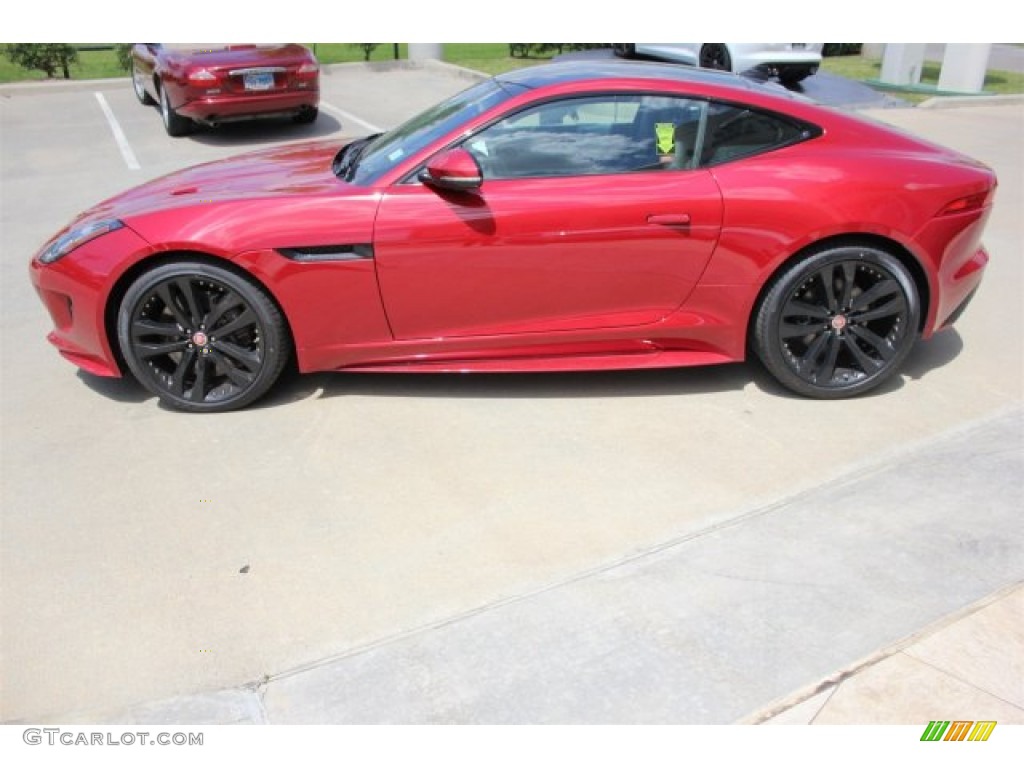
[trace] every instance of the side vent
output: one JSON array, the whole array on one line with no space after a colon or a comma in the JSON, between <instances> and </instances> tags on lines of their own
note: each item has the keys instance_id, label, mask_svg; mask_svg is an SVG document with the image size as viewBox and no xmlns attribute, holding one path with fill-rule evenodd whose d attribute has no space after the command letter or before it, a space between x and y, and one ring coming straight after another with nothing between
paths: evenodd
<instances>
[{"instance_id":1,"label":"side vent","mask_svg":"<svg viewBox=\"0 0 1024 768\"><path fill-rule=\"evenodd\" d=\"M299 247L291 248L278 248L277 251L284 257L297 262L321 262L367 260L372 260L374 256L372 244L343 244L339 245Z\"/></svg>"}]
</instances>

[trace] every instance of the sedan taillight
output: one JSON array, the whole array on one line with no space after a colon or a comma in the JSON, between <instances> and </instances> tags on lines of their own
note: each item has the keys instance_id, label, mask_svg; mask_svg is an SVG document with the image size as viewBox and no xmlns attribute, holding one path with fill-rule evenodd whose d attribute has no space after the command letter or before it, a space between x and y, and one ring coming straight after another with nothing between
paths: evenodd
<instances>
[{"instance_id":1,"label":"sedan taillight","mask_svg":"<svg viewBox=\"0 0 1024 768\"><path fill-rule=\"evenodd\" d=\"M319 65L313 62L308 62L301 65L296 71L296 76L308 78L315 77L319 71Z\"/></svg>"},{"instance_id":2,"label":"sedan taillight","mask_svg":"<svg viewBox=\"0 0 1024 768\"><path fill-rule=\"evenodd\" d=\"M212 88L217 86L219 82L219 78L216 73L204 68L204 69L193 70L188 73L187 79L190 86L200 88Z\"/></svg>"}]
</instances>

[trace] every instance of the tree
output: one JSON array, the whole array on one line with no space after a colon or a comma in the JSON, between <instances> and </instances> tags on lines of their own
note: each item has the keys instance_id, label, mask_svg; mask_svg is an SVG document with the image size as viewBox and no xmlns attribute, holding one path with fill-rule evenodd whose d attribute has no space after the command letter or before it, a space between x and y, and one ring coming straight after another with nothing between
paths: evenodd
<instances>
[{"instance_id":1,"label":"tree","mask_svg":"<svg viewBox=\"0 0 1024 768\"><path fill-rule=\"evenodd\" d=\"M117 43L114 47L115 54L120 68L126 71L130 71L132 67L131 53L133 46L131 43Z\"/></svg>"},{"instance_id":2,"label":"tree","mask_svg":"<svg viewBox=\"0 0 1024 768\"><path fill-rule=\"evenodd\" d=\"M78 61L78 53L74 46L64 43L43 43L39 44L25 43L14 43L6 45L6 56L13 63L26 69L43 71L48 78L53 78L59 67L65 79L70 79L69 65Z\"/></svg>"},{"instance_id":3,"label":"tree","mask_svg":"<svg viewBox=\"0 0 1024 768\"><path fill-rule=\"evenodd\" d=\"M380 45L376 43L357 43L352 45L355 47L362 49L364 56L364 61L369 61L373 51Z\"/></svg>"}]
</instances>

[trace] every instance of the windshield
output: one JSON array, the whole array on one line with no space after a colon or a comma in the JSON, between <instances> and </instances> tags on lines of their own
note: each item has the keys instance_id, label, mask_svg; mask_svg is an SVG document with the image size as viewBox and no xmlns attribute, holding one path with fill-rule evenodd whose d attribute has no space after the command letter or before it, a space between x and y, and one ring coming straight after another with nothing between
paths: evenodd
<instances>
[{"instance_id":1,"label":"windshield","mask_svg":"<svg viewBox=\"0 0 1024 768\"><path fill-rule=\"evenodd\" d=\"M411 119L398 127L375 138L358 152L358 157L345 168L345 179L357 185L371 184L396 164L419 151L463 123L511 97L512 92L492 79L477 84Z\"/></svg>"}]
</instances>

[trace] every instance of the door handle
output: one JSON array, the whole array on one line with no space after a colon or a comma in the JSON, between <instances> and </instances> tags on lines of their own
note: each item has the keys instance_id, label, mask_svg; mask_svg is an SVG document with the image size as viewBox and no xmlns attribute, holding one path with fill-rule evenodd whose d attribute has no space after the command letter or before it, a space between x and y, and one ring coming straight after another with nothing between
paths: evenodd
<instances>
[{"instance_id":1,"label":"door handle","mask_svg":"<svg viewBox=\"0 0 1024 768\"><path fill-rule=\"evenodd\" d=\"M690 215L685 213L671 214L654 214L646 216L649 224L669 226L688 226L691 222Z\"/></svg>"}]
</instances>

